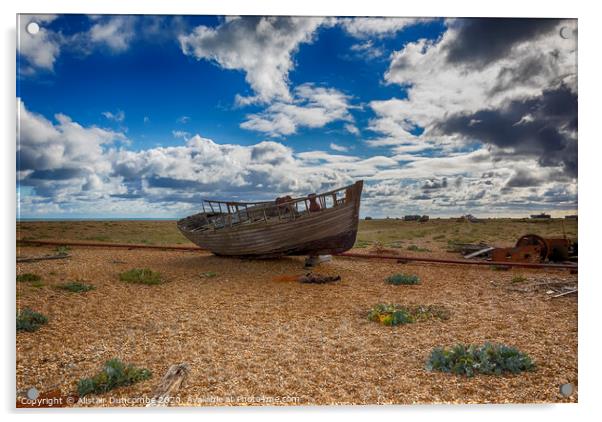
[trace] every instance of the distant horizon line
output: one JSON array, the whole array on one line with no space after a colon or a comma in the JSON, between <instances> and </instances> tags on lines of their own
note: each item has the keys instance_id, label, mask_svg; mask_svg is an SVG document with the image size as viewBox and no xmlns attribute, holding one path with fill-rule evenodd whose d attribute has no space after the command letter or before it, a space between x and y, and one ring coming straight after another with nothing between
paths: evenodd
<instances>
[{"instance_id":1,"label":"distant horizon line","mask_svg":"<svg viewBox=\"0 0 602 422\"><path fill-rule=\"evenodd\" d=\"M122 217L105 218L99 217L76 217L72 218L64 217L51 217L39 218L36 217L32 218L16 218L16 222L62 222L85 221L177 221L181 218L173 217L132 217L134 218ZM475 218L483 220L494 219L529 219L538 220L527 216L518 217L520 216L482 217L475 217ZM369 220L399 220L404 221L403 216L399 217L375 217L365 216L360 218L360 220L366 220L366 217L369 217ZM457 219L463 216L450 216L446 217L434 216L429 219ZM565 219L566 216L573 215L578 216L578 213L568 214L562 216L551 216L550 219Z\"/></svg>"}]
</instances>

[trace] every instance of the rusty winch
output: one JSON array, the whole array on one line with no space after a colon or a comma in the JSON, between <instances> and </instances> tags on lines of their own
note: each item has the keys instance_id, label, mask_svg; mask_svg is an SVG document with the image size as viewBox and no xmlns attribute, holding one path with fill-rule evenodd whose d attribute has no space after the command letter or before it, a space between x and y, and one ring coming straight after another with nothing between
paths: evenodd
<instances>
[{"instance_id":1,"label":"rusty winch","mask_svg":"<svg viewBox=\"0 0 602 422\"><path fill-rule=\"evenodd\" d=\"M566 261L577 255L577 243L565 238L544 238L535 234L526 234L519 238L514 247L506 248L494 248L491 252L492 261L501 262L505 261L512 262L561 262Z\"/></svg>"}]
</instances>

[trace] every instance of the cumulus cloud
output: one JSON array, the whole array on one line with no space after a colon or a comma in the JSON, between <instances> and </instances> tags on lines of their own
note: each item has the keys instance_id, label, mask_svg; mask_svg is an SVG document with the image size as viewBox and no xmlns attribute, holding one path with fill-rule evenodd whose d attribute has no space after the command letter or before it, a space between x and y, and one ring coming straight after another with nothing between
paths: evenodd
<instances>
[{"instance_id":1,"label":"cumulus cloud","mask_svg":"<svg viewBox=\"0 0 602 422\"><path fill-rule=\"evenodd\" d=\"M566 26L576 29L576 21L554 21L556 26L543 35L538 35L535 39L509 43L507 54L501 57L485 55L480 62L475 53L464 61L460 61L461 54L451 64L448 59L448 51L455 51L462 35L462 26L453 25L447 30L439 41L420 40L406 45L403 49L393 54L390 66L385 75L386 82L408 87L408 98L403 100L392 99L392 107L396 108L397 121L405 121L427 128L439 119L449 114L477 111L485 106L496 107L511 99L540 95L543 90L563 82L576 90L576 56L577 48L575 39L565 39L559 36L559 27ZM527 71L533 67L533 63L540 64L547 71L532 73ZM468 67L475 61L489 65L476 69Z\"/></svg>"},{"instance_id":2,"label":"cumulus cloud","mask_svg":"<svg viewBox=\"0 0 602 422\"><path fill-rule=\"evenodd\" d=\"M357 17L355 18L339 18L338 22L345 30L350 35L357 38L382 37L392 36L404 29L421 23L425 23L434 20L431 18L405 18L383 17Z\"/></svg>"},{"instance_id":3,"label":"cumulus cloud","mask_svg":"<svg viewBox=\"0 0 602 422\"><path fill-rule=\"evenodd\" d=\"M351 97L333 88L320 87L312 84L304 84L297 87L290 102L284 101L276 101L260 113L246 115L246 120L239 126L242 128L262 132L272 136L292 135L301 127L316 128L324 126L335 121L342 121L347 122L344 127L350 133L357 134L358 130L353 123L355 121L349 111L353 107L350 103Z\"/></svg>"},{"instance_id":4,"label":"cumulus cloud","mask_svg":"<svg viewBox=\"0 0 602 422\"><path fill-rule=\"evenodd\" d=\"M569 180L551 183L553 168L542 171L533 158L492 160L494 154L488 149L430 158L408 155L362 157L319 151L297 152L279 142L267 141L248 146L216 143L212 140L196 135L184 140L181 145L128 151L125 134L92 126L83 126L64 115L57 114L52 121L27 109L23 103L19 101L18 186L34 189L31 194L22 195L20 201L21 211L29 215L90 213L91 208L100 215L132 215L133 210L138 214L162 216L184 215L196 211L202 198L272 199L281 194L299 195L346 185L360 179L366 180L363 212L373 216L398 215L411 212L451 215L460 214L475 206L493 213L527 209L536 206L552 209L572 209L576 203L576 186ZM540 181L535 187L516 182L522 169L532 169L534 177Z\"/></svg>"},{"instance_id":5,"label":"cumulus cloud","mask_svg":"<svg viewBox=\"0 0 602 422\"><path fill-rule=\"evenodd\" d=\"M349 151L349 147L343 146L344 145L339 145L335 143L330 143L330 149L331 149L338 152L345 152Z\"/></svg>"},{"instance_id":6,"label":"cumulus cloud","mask_svg":"<svg viewBox=\"0 0 602 422\"><path fill-rule=\"evenodd\" d=\"M173 18L167 22L164 17L114 16L90 16L90 26L82 30L68 34L51 29L51 24L59 17L55 15L36 15L20 14L19 19L19 25L17 51L26 62L18 67L21 75L30 75L35 74L37 70L54 70L55 62L64 51L76 52L79 56L85 56L91 53L95 48L102 47L112 53L122 53L126 51L136 36L141 36L151 40L163 39L158 34L151 32L161 28L173 35L176 27L183 28L178 19ZM38 23L40 28L38 34L30 34L26 29L30 22Z\"/></svg>"},{"instance_id":7,"label":"cumulus cloud","mask_svg":"<svg viewBox=\"0 0 602 422\"><path fill-rule=\"evenodd\" d=\"M471 114L457 114L437 123L436 130L449 134L458 134L465 138L492 144L507 152L510 148L512 153L524 156L536 156L541 166L561 166L570 177L577 177L577 96L568 86L562 85L556 88L544 90L541 96L511 101L500 108L480 110Z\"/></svg>"},{"instance_id":8,"label":"cumulus cloud","mask_svg":"<svg viewBox=\"0 0 602 422\"><path fill-rule=\"evenodd\" d=\"M23 14L19 15L18 24L19 26L18 31L17 50L20 55L27 60L27 63L31 66L30 71L34 68L52 71L56 60L60 53L60 37L55 33L44 26L56 19L56 15L27 15ZM35 34L30 34L27 30L27 26L33 22L39 24L39 32ZM21 68L22 72L28 69Z\"/></svg>"},{"instance_id":9,"label":"cumulus cloud","mask_svg":"<svg viewBox=\"0 0 602 422\"><path fill-rule=\"evenodd\" d=\"M136 16L112 16L107 18L101 17L97 17L97 22L93 24L89 31L90 40L94 43L100 44L105 46L115 53L119 53L128 49L131 41L134 38L135 32L134 28Z\"/></svg>"},{"instance_id":10,"label":"cumulus cloud","mask_svg":"<svg viewBox=\"0 0 602 422\"><path fill-rule=\"evenodd\" d=\"M179 36L181 48L184 54L200 59L212 61L224 69L239 70L245 72L245 78L255 93L252 97L238 97L238 102L243 105L255 102L267 102L273 99L291 100L288 85L288 74L294 67L292 56L297 50L300 44L312 42L314 31L327 20L322 18L304 17L256 17L248 16L234 19L228 19L215 28L202 25L195 28L193 32Z\"/></svg>"},{"instance_id":11,"label":"cumulus cloud","mask_svg":"<svg viewBox=\"0 0 602 422\"><path fill-rule=\"evenodd\" d=\"M19 98L18 103L17 174L21 185L34 187L38 195L50 197L56 202L70 202L79 196L88 197L83 188L96 198L105 189L112 191L123 189L116 182L108 177L111 171L111 164L106 158L106 150L115 144L127 140L124 134L97 127L84 127L62 114L55 114L55 123L38 114L29 111Z\"/></svg>"},{"instance_id":12,"label":"cumulus cloud","mask_svg":"<svg viewBox=\"0 0 602 422\"><path fill-rule=\"evenodd\" d=\"M478 67L482 67L508 55L516 45L526 42L536 42L539 36L546 35L552 30L559 27L559 19L531 18L466 18L451 21L451 26L455 32L455 42L446 45L446 59L452 63L469 63Z\"/></svg>"},{"instance_id":13,"label":"cumulus cloud","mask_svg":"<svg viewBox=\"0 0 602 422\"><path fill-rule=\"evenodd\" d=\"M470 178L475 179L473 191L464 195L466 200L500 204L505 200L511 206L519 207L520 201L537 204L536 195L556 183L560 186L569 186L577 177L577 147L576 20L532 19L455 19L449 20L446 32L437 40L420 40L409 43L391 56L391 63L385 75L385 82L399 85L407 90L407 97L369 102L374 115L367 128L377 135L367 139L367 144L373 147L386 147L398 154L394 157L407 163L403 168L380 173L389 177L420 177L469 175L465 189L471 186ZM458 205L458 192L447 189L445 194L425 195L418 191L413 196L438 201L455 197ZM487 174L493 167L498 169L492 176L477 182L478 173ZM574 36L567 39L560 36L560 28L566 28ZM430 182L416 182L420 188L431 186ZM519 164L530 170L528 174L518 168ZM527 195L524 190L537 189Z\"/></svg>"}]
</instances>

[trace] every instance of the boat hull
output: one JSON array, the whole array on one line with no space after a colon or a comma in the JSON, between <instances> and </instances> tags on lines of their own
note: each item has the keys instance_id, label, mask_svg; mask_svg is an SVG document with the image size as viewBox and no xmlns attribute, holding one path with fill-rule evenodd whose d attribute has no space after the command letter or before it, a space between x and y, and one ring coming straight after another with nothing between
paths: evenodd
<instances>
[{"instance_id":1,"label":"boat hull","mask_svg":"<svg viewBox=\"0 0 602 422\"><path fill-rule=\"evenodd\" d=\"M182 220L178 223L178 227L184 235L191 241L202 248L207 249L217 255L262 258L268 258L291 255L319 255L340 253L352 248L355 242L358 227L360 198L362 185L359 183L354 186L357 192L353 196L353 201L306 215L290 220L263 221L255 224L224 228L215 230L211 229L200 231L189 230Z\"/></svg>"}]
</instances>

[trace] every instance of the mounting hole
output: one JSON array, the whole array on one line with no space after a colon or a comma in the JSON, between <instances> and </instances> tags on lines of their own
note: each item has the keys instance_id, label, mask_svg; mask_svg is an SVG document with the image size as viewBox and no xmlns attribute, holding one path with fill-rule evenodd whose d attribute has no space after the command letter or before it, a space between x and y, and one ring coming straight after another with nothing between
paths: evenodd
<instances>
[{"instance_id":1,"label":"mounting hole","mask_svg":"<svg viewBox=\"0 0 602 422\"><path fill-rule=\"evenodd\" d=\"M31 35L35 35L39 32L40 28L39 24L35 22L29 22L26 27L26 31Z\"/></svg>"},{"instance_id":2,"label":"mounting hole","mask_svg":"<svg viewBox=\"0 0 602 422\"><path fill-rule=\"evenodd\" d=\"M571 29L565 26L561 28L559 32L561 38L565 39L569 39L572 38L572 33Z\"/></svg>"},{"instance_id":3,"label":"mounting hole","mask_svg":"<svg viewBox=\"0 0 602 422\"><path fill-rule=\"evenodd\" d=\"M571 395L572 395L573 391L574 391L574 387L572 383L565 383L567 384L562 384L560 387L560 392L563 396L567 397Z\"/></svg>"}]
</instances>

